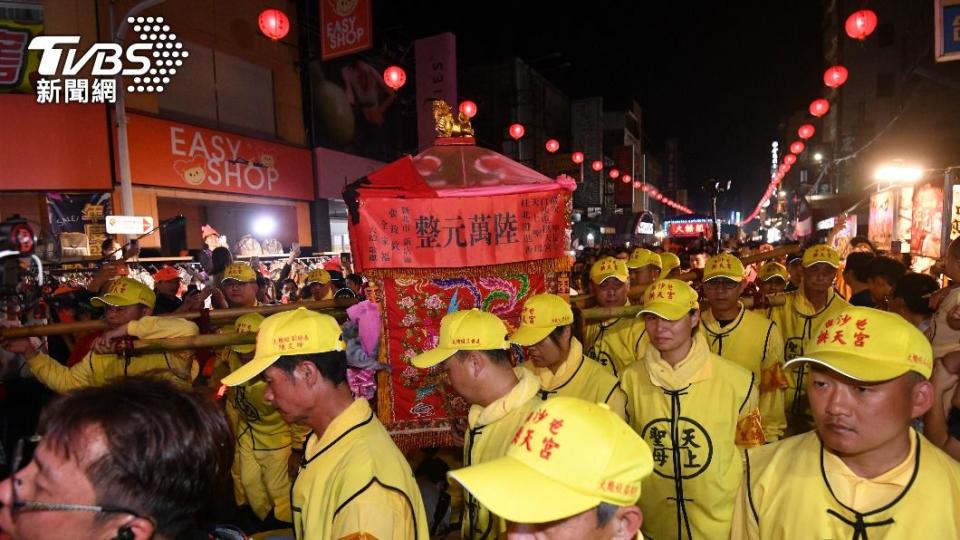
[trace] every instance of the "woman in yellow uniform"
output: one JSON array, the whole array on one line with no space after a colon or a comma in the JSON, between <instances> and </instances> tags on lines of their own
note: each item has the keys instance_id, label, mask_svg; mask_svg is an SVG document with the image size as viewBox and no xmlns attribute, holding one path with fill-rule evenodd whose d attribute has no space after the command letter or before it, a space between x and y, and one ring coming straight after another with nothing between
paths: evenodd
<instances>
[{"instance_id":1,"label":"woman in yellow uniform","mask_svg":"<svg viewBox=\"0 0 960 540\"><path fill-rule=\"evenodd\" d=\"M521 317L521 325L510 337L510 341L525 348L527 359L523 366L533 372L540 381L540 397L545 400L554 395L576 397L594 403L606 403L620 418L625 418L626 397L620 386L619 380L608 372L594 360L584 355L581 343L572 334L573 314L569 304L562 297L552 294L541 294L529 298L524 305Z\"/></svg>"}]
</instances>

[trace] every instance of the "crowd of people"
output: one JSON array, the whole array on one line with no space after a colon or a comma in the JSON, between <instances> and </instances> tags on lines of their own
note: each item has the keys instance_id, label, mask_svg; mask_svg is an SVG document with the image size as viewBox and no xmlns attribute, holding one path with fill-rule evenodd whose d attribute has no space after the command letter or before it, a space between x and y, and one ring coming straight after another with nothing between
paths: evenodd
<instances>
[{"instance_id":1,"label":"crowd of people","mask_svg":"<svg viewBox=\"0 0 960 540\"><path fill-rule=\"evenodd\" d=\"M401 453L377 417L369 382L377 360L378 310L360 277L345 276L358 299L344 326L328 314L300 307L271 315L244 313L225 331L256 332L256 343L224 346L215 351L173 350L132 355L116 348L125 339L165 340L199 335L198 324L176 316L202 307L254 308L265 303L334 298L331 271L316 268L300 283L268 279L255 267L219 254L211 241L207 285L193 294L170 268L155 270L152 289L141 281L105 271L84 288L85 319L102 315L106 330L65 339L11 338L2 341L7 404L14 405L17 421L4 423L3 451L11 471L0 487L0 538L243 538L350 539L637 538L960 538L960 287L960 240L955 240L938 269L952 284L943 287L933 275L909 272L904 260L875 252L868 242L856 242L844 261L830 245L818 244L792 254L766 246L672 252L657 248L582 250L571 270L571 296L543 292L526 298L517 326L479 309L463 309L443 316L435 347L411 359L412 368L444 373L450 389L469 405L469 415L453 427L464 448ZM45 392L54 394L35 423L26 420ZM588 316L591 307L606 308L601 316Z\"/></svg>"}]
</instances>

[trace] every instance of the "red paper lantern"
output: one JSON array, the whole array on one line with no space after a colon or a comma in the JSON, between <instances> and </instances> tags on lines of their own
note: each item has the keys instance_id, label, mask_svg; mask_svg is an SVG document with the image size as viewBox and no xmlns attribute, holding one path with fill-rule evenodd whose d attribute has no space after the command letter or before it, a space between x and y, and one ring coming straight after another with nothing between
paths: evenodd
<instances>
[{"instance_id":1,"label":"red paper lantern","mask_svg":"<svg viewBox=\"0 0 960 540\"><path fill-rule=\"evenodd\" d=\"M613 179L617 179L620 175L620 171L616 168L611 168L608 173L610 178Z\"/></svg>"},{"instance_id":2,"label":"red paper lantern","mask_svg":"<svg viewBox=\"0 0 960 540\"><path fill-rule=\"evenodd\" d=\"M788 165L792 165L796 163L797 159L796 155L792 154L786 154L783 159L783 162Z\"/></svg>"},{"instance_id":3,"label":"red paper lantern","mask_svg":"<svg viewBox=\"0 0 960 540\"><path fill-rule=\"evenodd\" d=\"M847 19L845 23L845 31L849 37L862 41L871 34L876 29L878 22L876 13L868 9L864 9L852 13Z\"/></svg>"},{"instance_id":4,"label":"red paper lantern","mask_svg":"<svg viewBox=\"0 0 960 540\"><path fill-rule=\"evenodd\" d=\"M804 151L805 147L804 143L800 141L796 141L791 144L789 148L791 153L796 154L800 154Z\"/></svg>"},{"instance_id":5,"label":"red paper lantern","mask_svg":"<svg viewBox=\"0 0 960 540\"><path fill-rule=\"evenodd\" d=\"M633 182L633 187L636 189L641 189L643 185L641 181L638 180Z\"/></svg>"},{"instance_id":6,"label":"red paper lantern","mask_svg":"<svg viewBox=\"0 0 960 540\"><path fill-rule=\"evenodd\" d=\"M459 106L459 112L469 119L473 118L477 113L477 105L473 102L468 100L462 102Z\"/></svg>"},{"instance_id":7,"label":"red paper lantern","mask_svg":"<svg viewBox=\"0 0 960 540\"><path fill-rule=\"evenodd\" d=\"M790 166L785 164L781 164L778 168L778 172L785 175L789 170Z\"/></svg>"},{"instance_id":8,"label":"red paper lantern","mask_svg":"<svg viewBox=\"0 0 960 540\"><path fill-rule=\"evenodd\" d=\"M828 112L830 108L830 103L825 99L821 98L811 102L809 109L810 114L816 117L820 117L824 116Z\"/></svg>"},{"instance_id":9,"label":"red paper lantern","mask_svg":"<svg viewBox=\"0 0 960 540\"><path fill-rule=\"evenodd\" d=\"M525 133L525 129L523 125L518 123L513 123L509 128L509 134L513 139L518 140L523 137Z\"/></svg>"},{"instance_id":10,"label":"red paper lantern","mask_svg":"<svg viewBox=\"0 0 960 540\"><path fill-rule=\"evenodd\" d=\"M631 175L627 174L624 174L621 178L624 183L628 183L633 180L632 179Z\"/></svg>"},{"instance_id":11,"label":"red paper lantern","mask_svg":"<svg viewBox=\"0 0 960 540\"><path fill-rule=\"evenodd\" d=\"M825 85L832 88L836 88L841 86L847 81L848 75L848 71L844 66L839 65L828 68L825 72L823 78Z\"/></svg>"},{"instance_id":12,"label":"red paper lantern","mask_svg":"<svg viewBox=\"0 0 960 540\"><path fill-rule=\"evenodd\" d=\"M579 164L583 163L584 159L584 154L581 152L574 152L571 157L572 161L575 163Z\"/></svg>"},{"instance_id":13,"label":"red paper lantern","mask_svg":"<svg viewBox=\"0 0 960 540\"><path fill-rule=\"evenodd\" d=\"M259 14L258 19L258 25L261 33L272 40L277 41L283 38L288 34L290 27L289 19L282 11L275 9L266 9Z\"/></svg>"},{"instance_id":14,"label":"red paper lantern","mask_svg":"<svg viewBox=\"0 0 960 540\"><path fill-rule=\"evenodd\" d=\"M545 146L546 150L551 154L557 152L561 144L555 139L551 139L545 142Z\"/></svg>"},{"instance_id":15,"label":"red paper lantern","mask_svg":"<svg viewBox=\"0 0 960 540\"><path fill-rule=\"evenodd\" d=\"M596 160L591 163L591 168L595 171L600 171L603 169L603 165L602 161L598 160Z\"/></svg>"},{"instance_id":16,"label":"red paper lantern","mask_svg":"<svg viewBox=\"0 0 960 540\"><path fill-rule=\"evenodd\" d=\"M815 133L815 127L810 124L804 124L798 128L798 136L802 139L806 140L811 138Z\"/></svg>"},{"instance_id":17,"label":"red paper lantern","mask_svg":"<svg viewBox=\"0 0 960 540\"><path fill-rule=\"evenodd\" d=\"M384 71L383 78L386 85L394 90L397 90L405 84L406 80L406 74L404 70L398 66L390 66Z\"/></svg>"}]
</instances>

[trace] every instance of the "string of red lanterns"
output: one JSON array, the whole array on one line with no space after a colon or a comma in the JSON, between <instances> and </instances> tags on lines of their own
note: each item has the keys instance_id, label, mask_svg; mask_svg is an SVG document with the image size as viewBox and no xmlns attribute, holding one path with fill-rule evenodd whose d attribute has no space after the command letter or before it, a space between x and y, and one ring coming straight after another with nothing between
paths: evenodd
<instances>
[{"instance_id":1,"label":"string of red lanterns","mask_svg":"<svg viewBox=\"0 0 960 540\"><path fill-rule=\"evenodd\" d=\"M816 132L815 126L809 123L800 126L797 131L797 135L802 140L795 141L789 146L790 152L784 156L776 171L772 176L765 192L750 215L740 221L739 225L743 226L759 216L762 209L776 191L779 185L806 148L804 141L813 137ZM855 12L848 17L845 24L845 31L849 37L862 41L868 37L876 28L878 23L876 14L867 8ZM824 73L823 82L827 87L835 89L843 85L848 79L849 72L842 64L829 67ZM816 118L821 118L830 111L830 102L823 98L819 98L810 103L809 113Z\"/></svg>"}]
</instances>

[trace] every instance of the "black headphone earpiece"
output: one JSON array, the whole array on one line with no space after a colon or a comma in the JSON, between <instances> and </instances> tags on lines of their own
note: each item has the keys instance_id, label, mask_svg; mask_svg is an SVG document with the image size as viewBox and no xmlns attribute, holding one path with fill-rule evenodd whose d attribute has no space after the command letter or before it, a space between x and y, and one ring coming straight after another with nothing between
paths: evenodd
<instances>
[{"instance_id":1,"label":"black headphone earpiece","mask_svg":"<svg viewBox=\"0 0 960 540\"><path fill-rule=\"evenodd\" d=\"M114 540L135 540L135 535L131 527L125 526L118 529L117 534Z\"/></svg>"}]
</instances>

